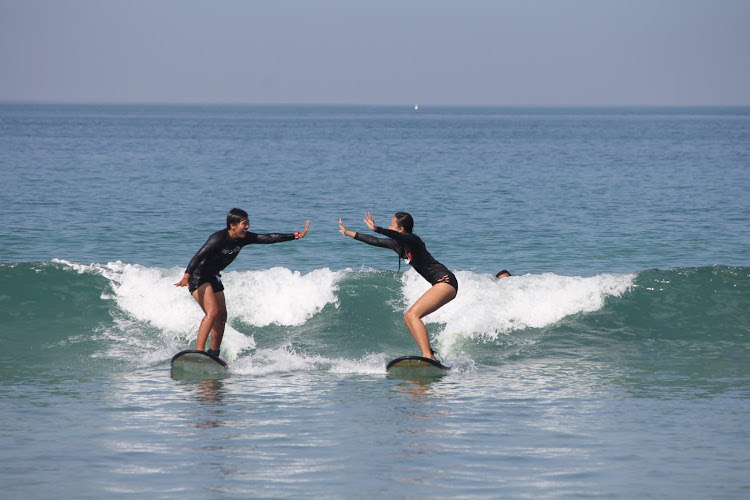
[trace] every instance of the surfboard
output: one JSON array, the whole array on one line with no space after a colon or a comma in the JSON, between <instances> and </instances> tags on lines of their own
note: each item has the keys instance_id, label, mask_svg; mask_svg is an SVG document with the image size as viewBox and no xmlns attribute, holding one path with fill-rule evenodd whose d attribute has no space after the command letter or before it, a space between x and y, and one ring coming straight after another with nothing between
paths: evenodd
<instances>
[{"instance_id":1,"label":"surfboard","mask_svg":"<svg viewBox=\"0 0 750 500\"><path fill-rule=\"evenodd\" d=\"M445 365L438 361L419 356L404 356L392 360L386 364L387 375L396 378L409 378L438 377L447 374L451 367L450 365Z\"/></svg>"},{"instance_id":2,"label":"surfboard","mask_svg":"<svg viewBox=\"0 0 750 500\"><path fill-rule=\"evenodd\" d=\"M210 378L227 376L229 372L227 363L219 357L208 354L207 352L194 350L185 350L174 355L171 360L171 373L174 378L183 378L206 377Z\"/></svg>"}]
</instances>

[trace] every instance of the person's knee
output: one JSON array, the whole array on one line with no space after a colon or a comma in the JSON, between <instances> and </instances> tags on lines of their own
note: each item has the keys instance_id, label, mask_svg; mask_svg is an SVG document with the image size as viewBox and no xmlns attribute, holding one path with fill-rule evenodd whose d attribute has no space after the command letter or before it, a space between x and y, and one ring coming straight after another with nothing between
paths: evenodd
<instances>
[{"instance_id":1,"label":"person's knee","mask_svg":"<svg viewBox=\"0 0 750 500\"><path fill-rule=\"evenodd\" d=\"M226 323L228 316L226 309L221 309L218 314L216 318L216 320L217 320L223 323Z\"/></svg>"},{"instance_id":2,"label":"person's knee","mask_svg":"<svg viewBox=\"0 0 750 500\"><path fill-rule=\"evenodd\" d=\"M404 322L408 325L413 322L415 321L419 321L420 319L419 315L417 315L414 311L410 310L409 310L404 314L403 319L404 317Z\"/></svg>"},{"instance_id":3,"label":"person's knee","mask_svg":"<svg viewBox=\"0 0 750 500\"><path fill-rule=\"evenodd\" d=\"M213 322L217 321L226 322L227 317L227 313L224 309L217 307L213 307L206 310L206 317Z\"/></svg>"}]
</instances>

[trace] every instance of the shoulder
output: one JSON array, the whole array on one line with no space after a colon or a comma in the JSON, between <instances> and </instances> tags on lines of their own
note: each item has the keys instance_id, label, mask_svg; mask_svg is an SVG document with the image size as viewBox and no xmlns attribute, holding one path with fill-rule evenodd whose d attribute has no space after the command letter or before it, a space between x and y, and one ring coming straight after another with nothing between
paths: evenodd
<instances>
[{"instance_id":1,"label":"shoulder","mask_svg":"<svg viewBox=\"0 0 750 500\"><path fill-rule=\"evenodd\" d=\"M408 245L413 248L426 248L426 246L422 239L417 235L413 233L409 233L411 234L406 235L403 241Z\"/></svg>"},{"instance_id":2,"label":"shoulder","mask_svg":"<svg viewBox=\"0 0 750 500\"><path fill-rule=\"evenodd\" d=\"M228 238L227 230L223 229L215 232L209 236L207 240L205 245L212 247L215 247L223 244Z\"/></svg>"},{"instance_id":3,"label":"shoulder","mask_svg":"<svg viewBox=\"0 0 750 500\"><path fill-rule=\"evenodd\" d=\"M396 237L403 241L405 241L413 243L418 243L422 244L423 243L420 237L417 235L413 233L404 233L396 232Z\"/></svg>"},{"instance_id":4,"label":"shoulder","mask_svg":"<svg viewBox=\"0 0 750 500\"><path fill-rule=\"evenodd\" d=\"M215 232L209 236L209 241L221 241L225 240L228 236L228 231L226 228Z\"/></svg>"}]
</instances>

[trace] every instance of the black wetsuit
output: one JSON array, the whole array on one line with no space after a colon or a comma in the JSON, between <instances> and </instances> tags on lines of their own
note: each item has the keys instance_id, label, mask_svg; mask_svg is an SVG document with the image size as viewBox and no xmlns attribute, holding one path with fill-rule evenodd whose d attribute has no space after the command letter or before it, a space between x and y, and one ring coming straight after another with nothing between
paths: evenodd
<instances>
[{"instance_id":1,"label":"black wetsuit","mask_svg":"<svg viewBox=\"0 0 750 500\"><path fill-rule=\"evenodd\" d=\"M361 241L370 245L392 249L409 264L432 285L439 283L448 283L458 291L458 283L454 274L445 266L436 260L426 249L424 242L416 234L404 234L393 230L376 227L375 232L382 234L389 238L378 238L367 234L355 233L354 239Z\"/></svg>"},{"instance_id":2,"label":"black wetsuit","mask_svg":"<svg viewBox=\"0 0 750 500\"><path fill-rule=\"evenodd\" d=\"M211 283L213 290L218 293L224 289L220 279L220 273L236 258L242 247L251 244L269 244L293 240L295 239L295 234L277 233L260 234L248 232L244 238L232 239L228 233L228 229L223 229L212 234L191 260L185 272L191 276L188 281L190 294L205 283Z\"/></svg>"}]
</instances>

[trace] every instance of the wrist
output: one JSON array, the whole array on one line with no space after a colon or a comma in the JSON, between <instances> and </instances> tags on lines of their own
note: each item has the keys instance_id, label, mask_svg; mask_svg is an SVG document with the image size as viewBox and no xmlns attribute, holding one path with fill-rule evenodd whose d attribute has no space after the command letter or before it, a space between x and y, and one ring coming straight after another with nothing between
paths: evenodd
<instances>
[{"instance_id":1,"label":"wrist","mask_svg":"<svg viewBox=\"0 0 750 500\"><path fill-rule=\"evenodd\" d=\"M294 232L294 237L295 239L299 239L300 237L300 233L297 231Z\"/></svg>"}]
</instances>

